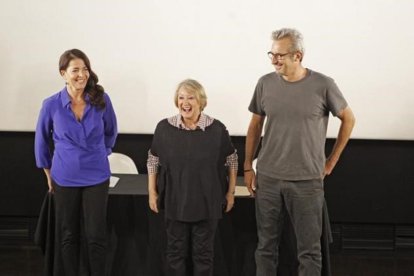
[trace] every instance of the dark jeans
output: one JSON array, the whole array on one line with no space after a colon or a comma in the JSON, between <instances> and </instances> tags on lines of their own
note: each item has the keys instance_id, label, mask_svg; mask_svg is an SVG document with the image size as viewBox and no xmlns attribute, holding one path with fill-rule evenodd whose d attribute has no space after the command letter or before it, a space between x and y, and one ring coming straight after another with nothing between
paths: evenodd
<instances>
[{"instance_id":1,"label":"dark jeans","mask_svg":"<svg viewBox=\"0 0 414 276\"><path fill-rule=\"evenodd\" d=\"M97 185L82 187L63 187L53 182L55 192L54 192L57 226L61 237L60 242L65 276L79 276L80 250L81 246L87 248L90 273L93 276L100 276L105 275L106 235L106 216L109 180ZM86 245L80 245L81 236L85 238ZM84 229L84 233L81 233L81 229Z\"/></svg>"},{"instance_id":2,"label":"dark jeans","mask_svg":"<svg viewBox=\"0 0 414 276\"><path fill-rule=\"evenodd\" d=\"M278 248L285 215L289 216L292 224L297 243L297 249L299 265L298 276L320 276L322 264L321 247L320 241L322 233L322 219L324 199L323 180L318 179L299 181L289 181L274 179L258 174L257 182L258 186L256 193L256 214L258 238L258 245L255 256L256 257L257 275L265 276L269 275L273 276L276 275L278 263Z\"/></svg>"},{"instance_id":3,"label":"dark jeans","mask_svg":"<svg viewBox=\"0 0 414 276\"><path fill-rule=\"evenodd\" d=\"M166 255L168 276L185 276L189 275L200 276L213 276L214 252L214 238L218 223L218 220L206 220L195 222L184 222L166 219L167 241L167 248ZM187 259L191 251L193 272L187 270Z\"/></svg>"}]
</instances>

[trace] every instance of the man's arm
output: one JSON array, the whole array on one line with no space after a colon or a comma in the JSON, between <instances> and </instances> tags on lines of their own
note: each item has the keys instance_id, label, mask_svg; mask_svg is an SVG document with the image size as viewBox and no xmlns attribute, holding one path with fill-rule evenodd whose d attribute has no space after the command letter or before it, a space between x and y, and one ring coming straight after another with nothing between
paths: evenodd
<instances>
[{"instance_id":1,"label":"man's arm","mask_svg":"<svg viewBox=\"0 0 414 276\"><path fill-rule=\"evenodd\" d=\"M353 113L350 107L346 107L338 116L341 121L341 123L337 138L331 153L327 159L325 166L324 176L331 174L340 157L340 156L346 145L349 139L355 123L355 118Z\"/></svg>"},{"instance_id":2,"label":"man's arm","mask_svg":"<svg viewBox=\"0 0 414 276\"><path fill-rule=\"evenodd\" d=\"M253 158L256 151L258 147L263 127L265 117L257 114L253 114L250 122L246 138L245 154L244 169L244 181L247 188L252 196L254 195L255 185L255 173L252 167Z\"/></svg>"}]
</instances>

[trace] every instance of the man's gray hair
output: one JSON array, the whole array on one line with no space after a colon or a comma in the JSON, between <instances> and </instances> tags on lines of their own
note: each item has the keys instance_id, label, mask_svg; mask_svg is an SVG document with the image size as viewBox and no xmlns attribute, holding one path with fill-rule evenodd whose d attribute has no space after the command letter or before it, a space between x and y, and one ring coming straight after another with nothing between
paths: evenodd
<instances>
[{"instance_id":1,"label":"man's gray hair","mask_svg":"<svg viewBox=\"0 0 414 276\"><path fill-rule=\"evenodd\" d=\"M272 38L274 41L279 40L284 38L288 38L291 40L292 44L290 51L295 52L293 51L298 51L302 53L303 56L305 51L303 40L303 37L301 33L297 30L292 28L281 28L283 29L276 30L272 32Z\"/></svg>"}]
</instances>

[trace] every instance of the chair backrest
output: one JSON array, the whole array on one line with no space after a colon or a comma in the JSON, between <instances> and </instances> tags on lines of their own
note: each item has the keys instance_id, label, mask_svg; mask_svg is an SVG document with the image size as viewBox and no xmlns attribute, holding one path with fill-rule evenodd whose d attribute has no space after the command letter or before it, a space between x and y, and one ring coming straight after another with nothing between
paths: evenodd
<instances>
[{"instance_id":1,"label":"chair backrest","mask_svg":"<svg viewBox=\"0 0 414 276\"><path fill-rule=\"evenodd\" d=\"M135 164L133 160L128 156L124 154L120 153L112 152L108 157L111 173L138 174L139 174Z\"/></svg>"}]
</instances>

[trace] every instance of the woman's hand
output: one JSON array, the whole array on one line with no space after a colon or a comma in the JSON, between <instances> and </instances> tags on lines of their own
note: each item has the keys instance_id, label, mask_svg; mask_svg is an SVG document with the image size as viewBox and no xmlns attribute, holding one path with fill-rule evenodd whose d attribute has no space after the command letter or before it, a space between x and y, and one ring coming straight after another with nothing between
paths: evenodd
<instances>
[{"instance_id":1,"label":"woman's hand","mask_svg":"<svg viewBox=\"0 0 414 276\"><path fill-rule=\"evenodd\" d=\"M157 181L157 173L153 173L155 174L148 174L148 184L149 202L149 206L152 211L156 213L160 213L159 212L157 204L158 198L158 194L156 185Z\"/></svg>"},{"instance_id":2,"label":"woman's hand","mask_svg":"<svg viewBox=\"0 0 414 276\"><path fill-rule=\"evenodd\" d=\"M50 193L54 193L54 188L51 180L49 178L47 182L48 186L48 192Z\"/></svg>"},{"instance_id":3,"label":"woman's hand","mask_svg":"<svg viewBox=\"0 0 414 276\"><path fill-rule=\"evenodd\" d=\"M47 178L48 192L50 193L54 193L54 189L51 176L50 169L48 169L44 168L44 172Z\"/></svg>"},{"instance_id":4,"label":"woman's hand","mask_svg":"<svg viewBox=\"0 0 414 276\"><path fill-rule=\"evenodd\" d=\"M160 213L159 212L157 204L158 199L158 195L157 191L150 191L149 194L149 206L152 211L156 213Z\"/></svg>"},{"instance_id":5,"label":"woman's hand","mask_svg":"<svg viewBox=\"0 0 414 276\"><path fill-rule=\"evenodd\" d=\"M225 211L226 213L228 212L232 209L234 205L234 201L235 197L234 195L234 191L229 191L226 195L226 201L227 203Z\"/></svg>"}]
</instances>

